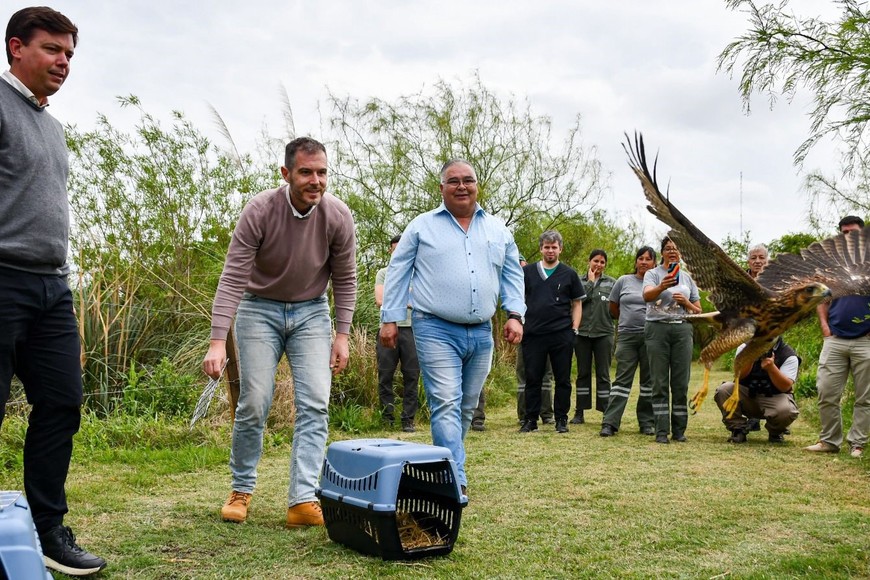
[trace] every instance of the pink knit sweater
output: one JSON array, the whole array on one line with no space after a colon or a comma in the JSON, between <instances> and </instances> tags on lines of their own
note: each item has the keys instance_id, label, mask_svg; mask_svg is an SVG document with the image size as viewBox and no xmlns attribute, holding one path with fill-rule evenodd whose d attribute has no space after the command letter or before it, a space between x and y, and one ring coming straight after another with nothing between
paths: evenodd
<instances>
[{"instance_id":1,"label":"pink knit sweater","mask_svg":"<svg viewBox=\"0 0 870 580\"><path fill-rule=\"evenodd\" d=\"M354 223L350 210L343 202L331 194L325 192L320 203L303 220L294 215L287 197L288 185L258 193L246 204L235 228L213 304L211 339L225 339L244 291L269 299L286 302L296 302L310 300L323 294L331 278L332 282L337 333L349 333L356 297L356 275Z\"/></svg>"}]
</instances>

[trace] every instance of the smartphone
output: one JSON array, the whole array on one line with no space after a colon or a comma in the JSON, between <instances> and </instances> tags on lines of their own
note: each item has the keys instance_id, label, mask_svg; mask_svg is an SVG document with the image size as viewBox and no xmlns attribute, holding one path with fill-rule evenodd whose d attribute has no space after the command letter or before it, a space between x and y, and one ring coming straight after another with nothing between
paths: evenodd
<instances>
[{"instance_id":1,"label":"smartphone","mask_svg":"<svg viewBox=\"0 0 870 580\"><path fill-rule=\"evenodd\" d=\"M669 275L673 275L676 283L679 284L679 277L680 267L679 262L673 262L669 264L667 271Z\"/></svg>"}]
</instances>

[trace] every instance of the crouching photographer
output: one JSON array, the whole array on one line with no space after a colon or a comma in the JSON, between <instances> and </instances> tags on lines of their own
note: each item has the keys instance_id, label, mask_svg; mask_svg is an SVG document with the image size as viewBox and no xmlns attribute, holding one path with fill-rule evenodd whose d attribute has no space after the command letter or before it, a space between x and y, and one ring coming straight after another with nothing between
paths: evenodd
<instances>
[{"instance_id":1,"label":"crouching photographer","mask_svg":"<svg viewBox=\"0 0 870 580\"><path fill-rule=\"evenodd\" d=\"M715 395L715 401L723 416L723 422L732 435L727 441L734 443L746 443L751 419L765 419L770 443L784 443L784 432L795 421L799 414L792 390L801 361L794 350L779 337L771 351L763 355L750 366L741 370L740 381L739 405L731 419L727 417L728 413L723 408L724 402L733 394L734 382L726 382L719 386ZM738 355L745 345L741 345L737 350Z\"/></svg>"}]
</instances>

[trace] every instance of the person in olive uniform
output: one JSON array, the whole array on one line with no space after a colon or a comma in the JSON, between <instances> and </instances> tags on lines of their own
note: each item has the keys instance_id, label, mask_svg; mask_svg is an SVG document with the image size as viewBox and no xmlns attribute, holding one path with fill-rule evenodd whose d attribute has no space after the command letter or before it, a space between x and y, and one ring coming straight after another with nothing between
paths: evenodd
<instances>
[{"instance_id":1,"label":"person in olive uniform","mask_svg":"<svg viewBox=\"0 0 870 580\"><path fill-rule=\"evenodd\" d=\"M603 273L607 263L607 253L601 249L595 249L590 253L587 274L581 278L586 296L583 302L583 319L575 340L574 348L577 360L576 398L575 415L571 423L580 424L585 422L584 409L592 409L592 367L594 359L595 373L595 410L604 412L610 399L610 369L614 338L614 326L609 307L610 294L616 280Z\"/></svg>"},{"instance_id":2,"label":"person in olive uniform","mask_svg":"<svg viewBox=\"0 0 870 580\"><path fill-rule=\"evenodd\" d=\"M680 442L686 442L685 432L688 422L688 387L690 379L693 344L693 331L690 323L683 319L684 315L701 313L700 296L696 283L686 271L679 268L681 255L675 243L666 235L661 244L662 257L661 264L645 273L643 284L643 297L647 304L645 328L645 339L653 385L652 402L656 425L656 443L669 444L668 434L672 432L672 440Z\"/></svg>"},{"instance_id":3,"label":"person in olive uniform","mask_svg":"<svg viewBox=\"0 0 870 580\"><path fill-rule=\"evenodd\" d=\"M644 335L646 304L642 296L643 278L647 270L655 267L656 251L647 245L639 249L636 254L634 273L622 276L616 281L609 298L610 313L618 322L615 357L616 361L616 374L611 388L609 402L604 414L600 433L602 437L612 436L619 430L622 417L630 395L636 369L640 366L640 391L636 411L640 432L647 435L655 435L655 424L651 401L652 385Z\"/></svg>"}]
</instances>

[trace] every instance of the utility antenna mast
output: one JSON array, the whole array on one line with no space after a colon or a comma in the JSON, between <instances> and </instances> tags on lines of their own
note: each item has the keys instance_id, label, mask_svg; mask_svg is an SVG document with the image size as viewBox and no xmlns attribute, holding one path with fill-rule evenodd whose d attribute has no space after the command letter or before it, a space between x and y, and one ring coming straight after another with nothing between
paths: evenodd
<instances>
[{"instance_id":1,"label":"utility antenna mast","mask_svg":"<svg viewBox=\"0 0 870 580\"><path fill-rule=\"evenodd\" d=\"M742 170L739 174L739 213L740 235L741 242L743 238L743 200L743 193Z\"/></svg>"}]
</instances>

